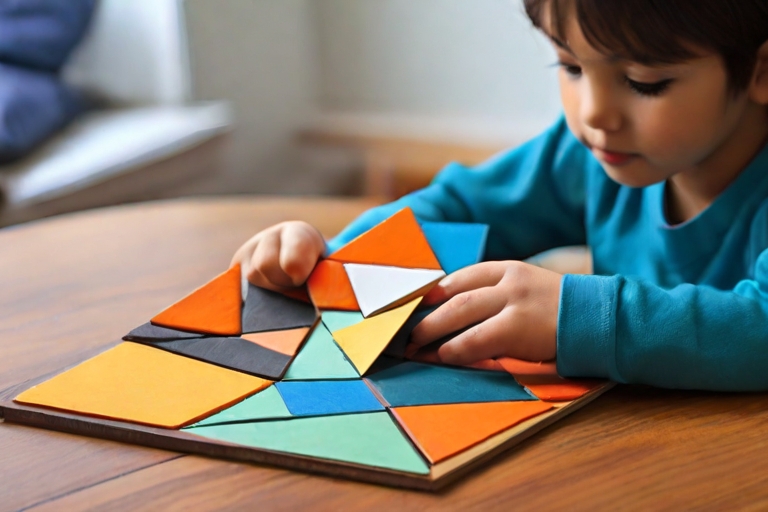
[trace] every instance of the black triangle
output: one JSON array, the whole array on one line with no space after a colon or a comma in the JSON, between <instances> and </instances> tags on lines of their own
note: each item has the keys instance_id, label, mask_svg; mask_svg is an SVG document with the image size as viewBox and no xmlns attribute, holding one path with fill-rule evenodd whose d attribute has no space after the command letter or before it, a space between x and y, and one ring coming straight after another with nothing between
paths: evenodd
<instances>
[{"instance_id":1,"label":"black triangle","mask_svg":"<svg viewBox=\"0 0 768 512\"><path fill-rule=\"evenodd\" d=\"M204 334L182 331L158 326L151 323L146 323L134 329L122 338L129 341L164 341L182 339L202 338Z\"/></svg>"},{"instance_id":2,"label":"black triangle","mask_svg":"<svg viewBox=\"0 0 768 512\"><path fill-rule=\"evenodd\" d=\"M292 358L241 338L209 337L210 338L189 339L153 342L144 344L174 353L245 373L272 380L279 380L287 370Z\"/></svg>"},{"instance_id":3,"label":"black triangle","mask_svg":"<svg viewBox=\"0 0 768 512\"><path fill-rule=\"evenodd\" d=\"M313 305L296 300L275 292L254 286L249 284L247 297L244 304L242 320L242 330L243 334L279 330L284 330L305 327L311 327L316 322L317 314Z\"/></svg>"}]
</instances>

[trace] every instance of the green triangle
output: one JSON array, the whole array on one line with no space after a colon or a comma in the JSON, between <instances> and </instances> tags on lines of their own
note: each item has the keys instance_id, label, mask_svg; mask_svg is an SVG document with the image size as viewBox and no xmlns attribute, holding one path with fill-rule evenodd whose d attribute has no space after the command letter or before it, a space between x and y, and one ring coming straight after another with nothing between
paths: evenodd
<instances>
[{"instance_id":1,"label":"green triangle","mask_svg":"<svg viewBox=\"0 0 768 512\"><path fill-rule=\"evenodd\" d=\"M309 338L288 369L282 380L338 379L347 379L360 377L354 368L347 360L340 348L335 343L329 331L322 323L318 323Z\"/></svg>"},{"instance_id":2,"label":"green triangle","mask_svg":"<svg viewBox=\"0 0 768 512\"><path fill-rule=\"evenodd\" d=\"M378 412L346 415L326 416L212 426L193 429L194 434L223 441L257 448L313 457L340 461L417 474L429 474L429 467L395 424L387 412Z\"/></svg>"},{"instance_id":3,"label":"green triangle","mask_svg":"<svg viewBox=\"0 0 768 512\"><path fill-rule=\"evenodd\" d=\"M188 427L188 429L224 423L251 421L270 419L288 418L292 417L276 387L272 385L260 392L222 411Z\"/></svg>"},{"instance_id":4,"label":"green triangle","mask_svg":"<svg viewBox=\"0 0 768 512\"><path fill-rule=\"evenodd\" d=\"M322 311L322 320L327 329L332 333L363 321L364 318L361 312L333 311Z\"/></svg>"}]
</instances>

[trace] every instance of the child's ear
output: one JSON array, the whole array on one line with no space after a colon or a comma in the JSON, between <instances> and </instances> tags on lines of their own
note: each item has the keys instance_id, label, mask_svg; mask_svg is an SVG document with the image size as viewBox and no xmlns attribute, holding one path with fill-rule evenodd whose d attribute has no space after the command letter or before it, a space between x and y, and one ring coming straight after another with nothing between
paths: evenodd
<instances>
[{"instance_id":1,"label":"child's ear","mask_svg":"<svg viewBox=\"0 0 768 512\"><path fill-rule=\"evenodd\" d=\"M768 40L758 49L755 67L749 88L749 94L751 99L757 103L764 105L768 105Z\"/></svg>"}]
</instances>

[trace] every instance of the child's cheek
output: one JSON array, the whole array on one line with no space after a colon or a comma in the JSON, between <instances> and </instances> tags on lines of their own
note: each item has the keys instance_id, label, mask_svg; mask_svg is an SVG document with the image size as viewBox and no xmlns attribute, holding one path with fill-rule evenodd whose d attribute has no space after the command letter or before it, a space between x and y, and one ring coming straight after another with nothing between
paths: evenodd
<instances>
[{"instance_id":1,"label":"child's cheek","mask_svg":"<svg viewBox=\"0 0 768 512\"><path fill-rule=\"evenodd\" d=\"M581 138L579 118L580 102L576 83L568 78L563 76L564 74L561 70L559 80L561 101L566 119L566 122L572 132L577 138Z\"/></svg>"},{"instance_id":2,"label":"child's cheek","mask_svg":"<svg viewBox=\"0 0 768 512\"><path fill-rule=\"evenodd\" d=\"M717 120L712 118L711 113L700 109L693 108L683 102L674 102L671 98L647 107L637 121L637 133L638 152L648 159L666 167L687 167L693 165L708 152L711 145L715 129L718 125Z\"/></svg>"}]
</instances>

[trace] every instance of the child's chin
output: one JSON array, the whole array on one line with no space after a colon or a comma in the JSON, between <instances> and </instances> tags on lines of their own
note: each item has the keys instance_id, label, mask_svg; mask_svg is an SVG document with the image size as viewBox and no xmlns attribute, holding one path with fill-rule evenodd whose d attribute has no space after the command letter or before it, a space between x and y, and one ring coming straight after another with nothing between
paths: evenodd
<instances>
[{"instance_id":1,"label":"child's chin","mask_svg":"<svg viewBox=\"0 0 768 512\"><path fill-rule=\"evenodd\" d=\"M664 177L658 175L647 170L642 169L642 166L633 166L613 167L603 164L603 168L609 178L621 185L633 188L639 188L646 187L664 181Z\"/></svg>"}]
</instances>

